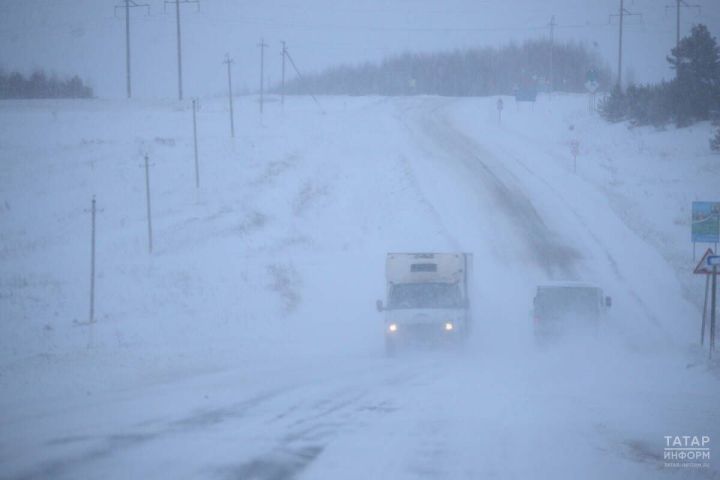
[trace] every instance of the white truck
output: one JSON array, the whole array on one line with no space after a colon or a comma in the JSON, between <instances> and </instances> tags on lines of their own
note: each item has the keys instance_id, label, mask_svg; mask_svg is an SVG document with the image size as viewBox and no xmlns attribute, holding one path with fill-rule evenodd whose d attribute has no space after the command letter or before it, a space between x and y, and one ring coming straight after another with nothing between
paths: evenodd
<instances>
[{"instance_id":1,"label":"white truck","mask_svg":"<svg viewBox=\"0 0 720 480\"><path fill-rule=\"evenodd\" d=\"M386 261L386 303L377 300L377 311L384 312L386 352L391 355L403 344L422 344L457 343L467 337L470 331L472 320L472 312L471 308L472 254L468 253L388 253Z\"/></svg>"}]
</instances>

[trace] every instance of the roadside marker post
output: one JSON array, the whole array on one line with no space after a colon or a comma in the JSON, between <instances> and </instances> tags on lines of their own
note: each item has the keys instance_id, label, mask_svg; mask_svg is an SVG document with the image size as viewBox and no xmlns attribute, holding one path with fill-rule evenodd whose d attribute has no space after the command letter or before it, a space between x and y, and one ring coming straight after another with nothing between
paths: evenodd
<instances>
[{"instance_id":1,"label":"roadside marker post","mask_svg":"<svg viewBox=\"0 0 720 480\"><path fill-rule=\"evenodd\" d=\"M577 171L577 157L579 154L579 146L580 144L578 140L572 140L570 143L571 153L573 157L573 172L576 173Z\"/></svg>"},{"instance_id":2,"label":"roadside marker post","mask_svg":"<svg viewBox=\"0 0 720 480\"><path fill-rule=\"evenodd\" d=\"M708 259L714 255L713 249L708 248L692 273L706 276L703 312L701 326L701 345L704 345L705 333L707 322L707 314L709 295L709 289L711 277L713 273L712 269L708 266Z\"/></svg>"},{"instance_id":3,"label":"roadside marker post","mask_svg":"<svg viewBox=\"0 0 720 480\"><path fill-rule=\"evenodd\" d=\"M712 272L711 300L710 331L710 347L709 358L712 358L712 354L715 347L715 338L716 316L716 307L717 285L717 269L720 262L720 256L713 256L708 259L708 264L712 266ZM719 260L711 264L711 259Z\"/></svg>"},{"instance_id":4,"label":"roadside marker post","mask_svg":"<svg viewBox=\"0 0 720 480\"><path fill-rule=\"evenodd\" d=\"M195 177L196 189L199 189L200 185L199 176L199 169L198 150L197 127L197 121L196 117L198 106L198 100L194 98L192 101L192 109L193 129L194 149L195 171Z\"/></svg>"},{"instance_id":5,"label":"roadside marker post","mask_svg":"<svg viewBox=\"0 0 720 480\"><path fill-rule=\"evenodd\" d=\"M146 196L147 216L148 238L148 250L151 255L153 248L152 223L151 198L150 187L150 182L149 161L149 157L146 153L144 156L144 163L146 186Z\"/></svg>"},{"instance_id":6,"label":"roadside marker post","mask_svg":"<svg viewBox=\"0 0 720 480\"><path fill-rule=\"evenodd\" d=\"M96 261L96 219L97 213L103 211L96 208L96 198L93 194L91 202L91 207L89 211L91 215L91 244L90 248L91 252L90 259L90 281L89 304L89 317L88 324L92 324L95 323L95 275L96 267L95 269Z\"/></svg>"}]
</instances>

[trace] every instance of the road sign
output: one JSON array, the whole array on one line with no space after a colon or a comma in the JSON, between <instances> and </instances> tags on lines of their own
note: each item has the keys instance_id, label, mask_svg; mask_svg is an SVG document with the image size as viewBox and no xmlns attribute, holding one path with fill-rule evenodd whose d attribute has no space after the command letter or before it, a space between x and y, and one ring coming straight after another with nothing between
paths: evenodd
<instances>
[{"instance_id":1,"label":"road sign","mask_svg":"<svg viewBox=\"0 0 720 480\"><path fill-rule=\"evenodd\" d=\"M691 221L692 229L691 233L693 242L704 243L716 243L720 242L720 202L692 202L692 216Z\"/></svg>"},{"instance_id":2,"label":"road sign","mask_svg":"<svg viewBox=\"0 0 720 480\"><path fill-rule=\"evenodd\" d=\"M580 144L578 140L571 140L570 143L571 154L575 157L577 157L579 153L579 146Z\"/></svg>"},{"instance_id":3,"label":"road sign","mask_svg":"<svg viewBox=\"0 0 720 480\"><path fill-rule=\"evenodd\" d=\"M717 257L711 248L708 248L703 256L700 261L695 268L693 274L700 274L709 275L713 273L711 267L709 266L708 259L712 257Z\"/></svg>"},{"instance_id":4,"label":"road sign","mask_svg":"<svg viewBox=\"0 0 720 480\"><path fill-rule=\"evenodd\" d=\"M589 82L597 82L597 75L598 77L597 70L593 67L586 72L586 81Z\"/></svg>"},{"instance_id":5,"label":"road sign","mask_svg":"<svg viewBox=\"0 0 720 480\"><path fill-rule=\"evenodd\" d=\"M707 266L711 267L720 265L720 255L712 255L707 257L706 262L707 262Z\"/></svg>"}]
</instances>

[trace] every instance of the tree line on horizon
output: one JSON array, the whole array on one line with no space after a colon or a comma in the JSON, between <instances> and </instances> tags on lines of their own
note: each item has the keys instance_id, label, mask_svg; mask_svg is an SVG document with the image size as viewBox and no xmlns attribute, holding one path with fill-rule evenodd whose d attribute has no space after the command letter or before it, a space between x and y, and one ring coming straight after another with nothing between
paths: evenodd
<instances>
[{"instance_id":1,"label":"tree line on horizon","mask_svg":"<svg viewBox=\"0 0 720 480\"><path fill-rule=\"evenodd\" d=\"M94 94L92 88L86 85L77 75L67 78L60 78L55 75L48 76L43 70L37 70L27 77L18 72L7 73L0 70L0 99L34 99L57 98L93 98Z\"/></svg>"},{"instance_id":2,"label":"tree line on horizon","mask_svg":"<svg viewBox=\"0 0 720 480\"><path fill-rule=\"evenodd\" d=\"M485 47L434 53L406 53L386 59L378 63L369 62L358 65L346 65L335 67L288 82L285 86L286 94L369 95L402 96L407 95L479 96L510 94L519 89L534 89L538 91L555 90L569 92L584 92L587 73L593 69L601 89L610 87L611 71L599 55L578 42L554 43L547 39L537 39L518 44L513 43L500 47ZM279 85L273 89L279 93Z\"/></svg>"}]
</instances>

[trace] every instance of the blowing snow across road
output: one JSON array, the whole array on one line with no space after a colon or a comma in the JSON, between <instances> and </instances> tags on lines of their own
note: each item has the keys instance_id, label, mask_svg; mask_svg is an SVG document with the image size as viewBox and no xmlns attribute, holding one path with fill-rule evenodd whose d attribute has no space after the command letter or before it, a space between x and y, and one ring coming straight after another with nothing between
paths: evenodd
<instances>
[{"instance_id":1,"label":"blowing snow across road","mask_svg":"<svg viewBox=\"0 0 720 480\"><path fill-rule=\"evenodd\" d=\"M657 224L629 221L646 200L605 179L605 171L618 172L614 151L588 141L586 164L574 174L563 148L569 121L574 133L593 125L617 143L629 142L630 133L602 126L577 98L541 99L537 111L510 108L500 124L491 99L416 98L323 98L323 112L308 99L290 99L284 110L269 108L260 122L250 100L241 101L237 140L228 139L224 103L209 101L199 114L201 189L194 189L190 111L175 104L107 102L9 102L0 107L1 177L0 368L0 478L206 478L233 479L718 478L720 467L714 455L703 468L674 468L664 465L665 435L720 436L719 381L692 347L698 310L675 264L677 243L662 249L647 235ZM393 359L382 358L382 322L372 305L383 293L383 261L387 251L466 251L475 253L475 334L461 351L410 352ZM595 282L614 298L612 312L597 338L538 349L533 340L530 312L535 286L554 279ZM85 325L89 217L84 211L93 193L99 199L97 324ZM146 250L144 171L140 165L143 153L151 157L155 245L152 256ZM542 123L556 138L537 137L532 128ZM673 237L673 229L653 236Z\"/></svg>"}]
</instances>

